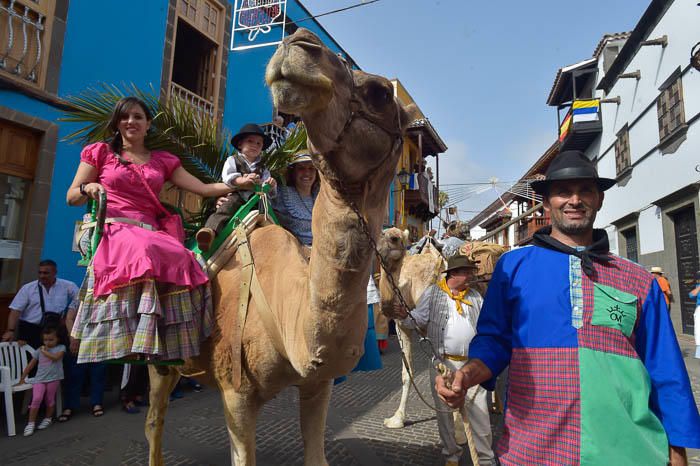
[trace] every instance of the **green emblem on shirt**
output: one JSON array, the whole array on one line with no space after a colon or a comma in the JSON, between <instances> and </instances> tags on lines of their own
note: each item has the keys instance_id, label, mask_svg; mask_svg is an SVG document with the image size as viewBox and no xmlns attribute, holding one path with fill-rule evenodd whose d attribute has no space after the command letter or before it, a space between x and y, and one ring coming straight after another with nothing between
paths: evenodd
<instances>
[{"instance_id":1,"label":"green emblem on shirt","mask_svg":"<svg viewBox=\"0 0 700 466\"><path fill-rule=\"evenodd\" d=\"M616 289L612 287L595 283L594 294L594 309L591 324L599 326L604 326L620 330L625 336L630 337L637 318L637 297L629 293Z\"/></svg>"}]
</instances>

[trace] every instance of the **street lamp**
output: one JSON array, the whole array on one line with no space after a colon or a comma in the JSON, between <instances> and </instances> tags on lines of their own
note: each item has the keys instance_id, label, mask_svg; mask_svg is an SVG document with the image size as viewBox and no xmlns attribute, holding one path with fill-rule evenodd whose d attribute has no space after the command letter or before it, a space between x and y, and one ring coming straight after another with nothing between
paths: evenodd
<instances>
[{"instance_id":1,"label":"street lamp","mask_svg":"<svg viewBox=\"0 0 700 466\"><path fill-rule=\"evenodd\" d=\"M403 167L396 176L401 186L401 197L400 220L400 227L404 229L406 224L405 203L405 198L406 194L405 192L407 189L409 184L410 174Z\"/></svg>"},{"instance_id":2,"label":"street lamp","mask_svg":"<svg viewBox=\"0 0 700 466\"><path fill-rule=\"evenodd\" d=\"M402 168L396 176L403 190L407 189L408 187L409 182L410 178L410 173L409 173L404 169L406 168Z\"/></svg>"}]
</instances>

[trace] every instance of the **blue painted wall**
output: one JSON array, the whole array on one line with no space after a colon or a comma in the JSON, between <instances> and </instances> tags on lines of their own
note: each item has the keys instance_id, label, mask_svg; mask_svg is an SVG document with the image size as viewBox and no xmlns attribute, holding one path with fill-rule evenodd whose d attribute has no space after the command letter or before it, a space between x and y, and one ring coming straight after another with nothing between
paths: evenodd
<instances>
[{"instance_id":1,"label":"blue painted wall","mask_svg":"<svg viewBox=\"0 0 700 466\"><path fill-rule=\"evenodd\" d=\"M168 0L123 0L115 1L71 0L69 5L61 68L58 96L63 97L77 93L100 82L115 83L135 82L138 86L146 88L151 84L157 90L160 85L161 72L168 4ZM67 207L65 200L66 191L72 180L79 162L80 146L59 142L56 153L42 257L54 259L58 263L61 277L80 283L86 269L77 267L79 255L71 251L74 222L82 216L85 208ZM0 91L0 101L3 105L45 120L56 122L62 113L53 107L19 93L10 91ZM75 130L78 126L59 122L59 139Z\"/></svg>"},{"instance_id":2,"label":"blue painted wall","mask_svg":"<svg viewBox=\"0 0 700 466\"><path fill-rule=\"evenodd\" d=\"M112 84L133 83L144 89L160 87L169 0L70 0L62 59L58 96L63 97L77 94L87 88L103 82ZM65 202L66 191L74 176L78 164L81 147L60 141L57 146L42 257L54 259L59 265L61 277L80 283L86 271L76 265L80 255L71 251L74 224L84 213L84 207L68 207ZM229 53L229 44L224 44L229 57L223 126L234 133L244 122L253 121L262 123L271 121L273 109L270 94L264 82L264 67L276 48L269 47ZM49 105L13 91L0 90L0 104L45 120L57 122L62 113ZM340 46L312 19L299 24L315 32L334 52L343 52ZM295 0L288 0L287 15L293 20L307 18L310 14ZM59 139L78 129L78 125L59 122Z\"/></svg>"}]
</instances>

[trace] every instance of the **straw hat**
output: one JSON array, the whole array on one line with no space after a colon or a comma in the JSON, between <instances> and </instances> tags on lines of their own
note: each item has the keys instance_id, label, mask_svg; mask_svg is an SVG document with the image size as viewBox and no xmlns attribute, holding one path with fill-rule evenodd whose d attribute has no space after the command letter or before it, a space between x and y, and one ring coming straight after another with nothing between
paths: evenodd
<instances>
[{"instance_id":1,"label":"straw hat","mask_svg":"<svg viewBox=\"0 0 700 466\"><path fill-rule=\"evenodd\" d=\"M663 275L664 272L663 271L662 267L656 266L652 266L650 270L651 273L657 273Z\"/></svg>"},{"instance_id":2,"label":"straw hat","mask_svg":"<svg viewBox=\"0 0 700 466\"><path fill-rule=\"evenodd\" d=\"M464 268L478 269L478 266L476 262L471 260L466 256L459 254L455 254L448 259L447 264L447 268L443 271L446 272L457 269Z\"/></svg>"}]
</instances>

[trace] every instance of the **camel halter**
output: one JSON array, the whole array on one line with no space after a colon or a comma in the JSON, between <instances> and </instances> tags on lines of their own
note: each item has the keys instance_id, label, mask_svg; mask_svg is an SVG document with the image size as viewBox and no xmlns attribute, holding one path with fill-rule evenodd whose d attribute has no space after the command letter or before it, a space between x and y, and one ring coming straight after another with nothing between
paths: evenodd
<instances>
[{"instance_id":1,"label":"camel halter","mask_svg":"<svg viewBox=\"0 0 700 466\"><path fill-rule=\"evenodd\" d=\"M348 116L341 130L336 137L333 148L325 152L330 153L335 153L341 147L346 134L354 121L358 119L362 119L370 123L381 130L394 140L387 153L381 159L380 163L384 161L399 148L403 143L403 132L401 126L401 109L398 100L394 99L396 110L396 127L388 126L382 121L365 111L359 98L351 66L345 58L338 54L337 57L344 66L352 86L349 104ZM344 195L354 192L361 192L367 181L363 181L356 183L349 183L343 182L335 173L335 169L331 175L323 174L327 181L332 184L337 191Z\"/></svg>"}]
</instances>

